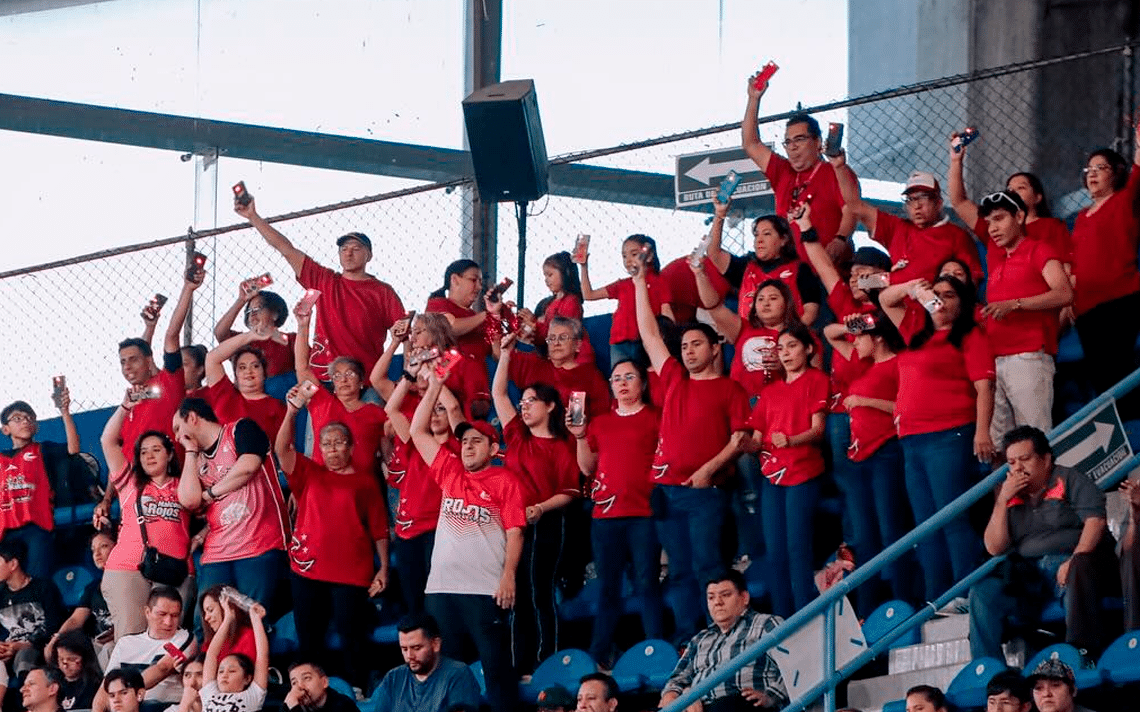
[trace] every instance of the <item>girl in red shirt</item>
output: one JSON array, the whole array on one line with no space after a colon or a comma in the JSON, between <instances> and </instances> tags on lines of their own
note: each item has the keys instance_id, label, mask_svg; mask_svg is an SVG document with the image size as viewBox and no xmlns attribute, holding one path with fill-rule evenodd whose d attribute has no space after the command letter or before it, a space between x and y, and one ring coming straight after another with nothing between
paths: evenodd
<instances>
[{"instance_id":1,"label":"girl in red shirt","mask_svg":"<svg viewBox=\"0 0 1140 712\"><path fill-rule=\"evenodd\" d=\"M226 313L221 316L214 328L214 334L219 344L239 334L232 327L238 313L243 311L243 320L247 330L272 334L254 341L250 344L261 350L268 364L266 379L294 371L294 353L293 344L297 334L279 331L289 317L289 309L283 298L275 292L257 289L255 280L244 280L239 287L239 297Z\"/></svg>"},{"instance_id":2,"label":"girl in red shirt","mask_svg":"<svg viewBox=\"0 0 1140 712\"><path fill-rule=\"evenodd\" d=\"M526 506L527 529L517 576L517 593L513 621L516 667L519 674L529 674L542 661L558 650L558 619L554 595L555 581L564 543L564 509L580 495L579 472L573 442L565 424L565 409L558 391L548 384L536 383L524 389L517 411L508 394L508 373L516 339L512 333L502 338L502 351L492 386L493 401L502 426L507 451L504 460L505 467L518 475Z\"/></svg>"},{"instance_id":3,"label":"girl in red shirt","mask_svg":"<svg viewBox=\"0 0 1140 712\"><path fill-rule=\"evenodd\" d=\"M586 259L579 264L583 300L617 299L618 303L613 315L610 337L610 363L631 359L649 362L642 346L637 325L633 283L629 277L612 282L601 289L593 289L589 275L587 254ZM661 266L653 238L640 234L634 234L625 239L622 245L623 265L627 273L633 274L642 262L647 267L646 278L654 313L674 319L670 305L671 299L667 283L660 276Z\"/></svg>"},{"instance_id":4,"label":"girl in red shirt","mask_svg":"<svg viewBox=\"0 0 1140 712\"><path fill-rule=\"evenodd\" d=\"M820 476L824 469L822 442L828 405L829 386L827 375L809 364L816 350L815 339L807 326L795 321L781 332L778 342L778 352L785 378L767 387L753 410L749 423L754 429L753 442L759 447L762 475L761 509L773 612L786 618L807 604L817 593L813 579L814 508L820 496Z\"/></svg>"},{"instance_id":5,"label":"girl in red shirt","mask_svg":"<svg viewBox=\"0 0 1140 712\"><path fill-rule=\"evenodd\" d=\"M950 276L937 278L931 287L922 279L891 286L880 295L880 304L908 344L908 349L898 356L899 388L896 404L896 421L905 460L906 487L917 523L924 522L963 493L977 480L978 462L990 463L995 453L989 430L993 411L995 367L987 339L974 322L974 292L969 286ZM926 600L933 600L974 569L980 542L965 516L959 516L918 545L918 556L923 568ZM917 304L939 304L930 312Z\"/></svg>"},{"instance_id":6,"label":"girl in red shirt","mask_svg":"<svg viewBox=\"0 0 1140 712\"><path fill-rule=\"evenodd\" d=\"M228 423L247 417L255 421L270 438L275 436L284 417L285 405L265 392L265 386L268 370L268 363L264 354L252 344L272 340L276 337L264 338L269 334L260 328L230 337L206 355L206 375L207 387L202 396L214 409L221 423ZM236 385L227 375L223 365L226 360L230 361L236 380Z\"/></svg>"},{"instance_id":7,"label":"girl in red shirt","mask_svg":"<svg viewBox=\"0 0 1140 712\"><path fill-rule=\"evenodd\" d=\"M591 419L588 425L566 425L577 442L577 463L588 478L593 505L590 531L601 604L595 617L590 652L592 659L611 669L614 661L613 636L620 613L619 607L611 604L620 600L623 577L627 564L632 566L633 591L641 600L640 614L645 639L663 638L663 610L659 582L661 548L654 530L650 500L653 484L651 469L659 435L661 409L652 405L646 367L631 360L614 365L610 381L617 408Z\"/></svg>"},{"instance_id":8,"label":"girl in red shirt","mask_svg":"<svg viewBox=\"0 0 1140 712\"><path fill-rule=\"evenodd\" d=\"M218 658L221 659L231 654L240 653L252 660L256 660L256 651L254 633L248 612L240 608L234 608L234 622L228 630ZM208 647L215 634L221 629L225 611L222 601L222 590L228 586L219 583L199 595L200 618L203 630L203 647Z\"/></svg>"},{"instance_id":9,"label":"girl in red shirt","mask_svg":"<svg viewBox=\"0 0 1140 712\"><path fill-rule=\"evenodd\" d=\"M485 336L485 324L488 314L475 311L474 306L483 292L483 277L478 263L468 259L460 259L449 264L445 271L444 286L430 294L425 312L442 314L452 327L460 351L480 364L484 363L491 350Z\"/></svg>"},{"instance_id":10,"label":"girl in red shirt","mask_svg":"<svg viewBox=\"0 0 1140 712\"><path fill-rule=\"evenodd\" d=\"M536 347L540 347L547 337L549 327L553 319L561 317L582 322L584 318L582 290L577 270L568 252L562 251L547 257L542 266L545 284L551 293L536 305L534 312L524 308L518 310L518 317L533 330L533 336L523 341L532 341ZM583 331L579 349L576 356L577 363L594 363L595 356L587 334Z\"/></svg>"}]
</instances>

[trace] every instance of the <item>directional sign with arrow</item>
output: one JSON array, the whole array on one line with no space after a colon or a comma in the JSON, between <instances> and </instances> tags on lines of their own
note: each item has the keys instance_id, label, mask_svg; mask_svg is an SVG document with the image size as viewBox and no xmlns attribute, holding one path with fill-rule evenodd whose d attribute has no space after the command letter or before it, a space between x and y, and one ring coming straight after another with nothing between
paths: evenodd
<instances>
[{"instance_id":1,"label":"directional sign with arrow","mask_svg":"<svg viewBox=\"0 0 1140 712\"><path fill-rule=\"evenodd\" d=\"M764 175L741 147L737 147L676 156L675 182L677 207L683 207L711 203L721 182L730 171L735 171L743 178L734 194L736 199L773 193Z\"/></svg>"},{"instance_id":2,"label":"directional sign with arrow","mask_svg":"<svg viewBox=\"0 0 1140 712\"><path fill-rule=\"evenodd\" d=\"M1132 456L1132 450L1113 400L1110 400L1055 440L1053 444L1056 464L1081 470L1098 483L1110 475L1118 465Z\"/></svg>"}]
</instances>

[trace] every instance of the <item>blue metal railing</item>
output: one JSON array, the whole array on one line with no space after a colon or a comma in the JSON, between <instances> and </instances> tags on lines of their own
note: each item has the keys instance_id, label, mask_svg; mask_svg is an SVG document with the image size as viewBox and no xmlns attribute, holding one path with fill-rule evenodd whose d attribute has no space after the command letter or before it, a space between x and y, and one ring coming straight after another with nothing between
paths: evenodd
<instances>
[{"instance_id":1,"label":"blue metal railing","mask_svg":"<svg viewBox=\"0 0 1140 712\"><path fill-rule=\"evenodd\" d=\"M736 673L741 668L778 646L818 616L824 615L823 665L824 679L787 706L784 712L800 712L823 694L826 712L835 712L835 687L889 646L891 642L931 617L944 605L990 573L1005 557L993 557L941 596L892 629L872 646L839 669L835 671L835 607L849 592L869 579L988 494L1005 479L1009 465L1003 465L948 505L826 591L788 619L770 634L745 650L728 664L684 693L665 708L664 712L680 712ZM1139 368L1050 431L1050 439L1054 440L1099 408L1140 386ZM1103 489L1115 485L1132 469L1140 465L1140 453L1120 465L1101 484Z\"/></svg>"}]
</instances>

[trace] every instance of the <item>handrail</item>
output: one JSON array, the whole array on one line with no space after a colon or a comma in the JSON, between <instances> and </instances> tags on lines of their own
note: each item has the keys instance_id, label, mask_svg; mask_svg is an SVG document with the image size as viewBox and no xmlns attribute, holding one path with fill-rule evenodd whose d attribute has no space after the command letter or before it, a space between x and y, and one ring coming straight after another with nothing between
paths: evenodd
<instances>
[{"instance_id":1,"label":"handrail","mask_svg":"<svg viewBox=\"0 0 1140 712\"><path fill-rule=\"evenodd\" d=\"M664 708L664 712L681 712L714 688L734 675L736 671L767 653L821 614L830 615L834 605L850 591L860 585L960 514L996 487L1005 477L1009 465L1003 465L888 547L866 564L856 567L853 572L806 605L771 633L747 648L738 656L699 684L689 689ZM1140 369L1137 369L1054 428L1049 434L1051 441L1100 407L1140 386ZM804 703L798 710L813 702L820 693L814 688L792 704ZM831 676L817 687L831 689L839 680L831 681L836 676L833 670ZM1140 463L1140 454L1126 461L1126 465ZM894 628L900 635L912 626ZM825 647L834 645L834 636L825 642ZM831 699L829 712L833 712L835 700ZM982 566L996 566L992 559ZM851 673L849 664L840 672ZM980 568L964 580L971 580ZM1117 478L1108 479L1106 486L1114 482ZM1122 466L1116 472L1127 472Z\"/></svg>"}]
</instances>

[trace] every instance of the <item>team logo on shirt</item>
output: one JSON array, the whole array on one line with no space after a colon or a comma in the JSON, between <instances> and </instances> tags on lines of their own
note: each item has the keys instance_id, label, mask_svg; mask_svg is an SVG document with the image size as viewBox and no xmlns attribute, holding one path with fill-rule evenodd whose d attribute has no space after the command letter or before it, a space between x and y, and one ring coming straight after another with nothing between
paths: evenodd
<instances>
[{"instance_id":1,"label":"team logo on shirt","mask_svg":"<svg viewBox=\"0 0 1140 712\"><path fill-rule=\"evenodd\" d=\"M452 498L444 497L441 503L441 513L454 516L464 520L482 525L492 523L492 518L490 510L475 504L468 505L463 498Z\"/></svg>"},{"instance_id":2,"label":"team logo on shirt","mask_svg":"<svg viewBox=\"0 0 1140 712\"><path fill-rule=\"evenodd\" d=\"M780 484L787 473L787 466L782 463L775 455L767 451L762 451L759 455L762 473L774 484Z\"/></svg>"},{"instance_id":3,"label":"team logo on shirt","mask_svg":"<svg viewBox=\"0 0 1140 712\"><path fill-rule=\"evenodd\" d=\"M149 520L154 519L160 519L177 523L181 521L181 506L176 502L157 499L149 495L142 495L140 498L140 503L143 516Z\"/></svg>"},{"instance_id":4,"label":"team logo on shirt","mask_svg":"<svg viewBox=\"0 0 1140 712\"><path fill-rule=\"evenodd\" d=\"M309 550L305 542L307 539L307 534L300 537L293 535L290 542L289 553L290 557L301 572L308 572L315 563L315 559L309 555Z\"/></svg>"},{"instance_id":5,"label":"team logo on shirt","mask_svg":"<svg viewBox=\"0 0 1140 712\"><path fill-rule=\"evenodd\" d=\"M772 364L776 359L777 342L772 336L765 335L748 338L740 347L741 353L741 361L746 370L751 372L765 370L765 364Z\"/></svg>"},{"instance_id":6,"label":"team logo on shirt","mask_svg":"<svg viewBox=\"0 0 1140 712\"><path fill-rule=\"evenodd\" d=\"M35 485L27 481L24 474L15 467L9 464L8 471L16 470L16 473L7 475L2 486L2 494L0 494L0 510L6 511L12 509L14 504L31 502L35 489Z\"/></svg>"},{"instance_id":7,"label":"team logo on shirt","mask_svg":"<svg viewBox=\"0 0 1140 712\"><path fill-rule=\"evenodd\" d=\"M603 481L604 477L604 473L599 473L597 478L594 481L591 488L591 499L593 499L596 507L601 507L602 513L608 513L616 501L616 493L607 497L599 499L599 495L605 487Z\"/></svg>"},{"instance_id":8,"label":"team logo on shirt","mask_svg":"<svg viewBox=\"0 0 1140 712\"><path fill-rule=\"evenodd\" d=\"M778 275L781 280L785 280L790 278L793 276L793 272L790 270L785 270Z\"/></svg>"},{"instance_id":9,"label":"team logo on shirt","mask_svg":"<svg viewBox=\"0 0 1140 712\"><path fill-rule=\"evenodd\" d=\"M226 527L232 526L249 517L251 513L249 508L244 502L235 502L224 508L221 514L220 521L221 526Z\"/></svg>"},{"instance_id":10,"label":"team logo on shirt","mask_svg":"<svg viewBox=\"0 0 1140 712\"><path fill-rule=\"evenodd\" d=\"M36 460L37 458L36 454L30 450L24 452L22 456L24 460L30 462Z\"/></svg>"}]
</instances>

